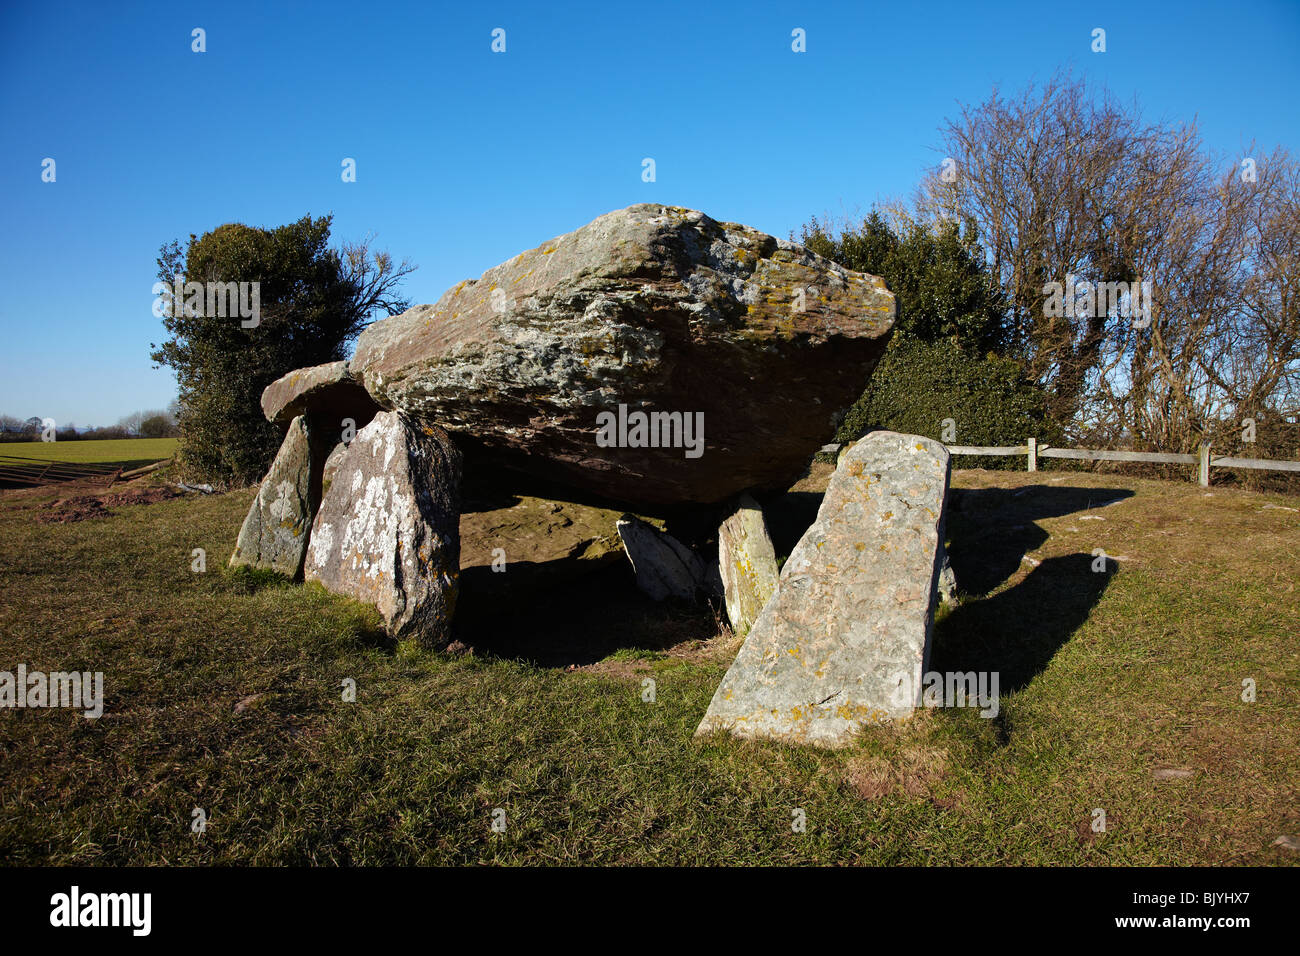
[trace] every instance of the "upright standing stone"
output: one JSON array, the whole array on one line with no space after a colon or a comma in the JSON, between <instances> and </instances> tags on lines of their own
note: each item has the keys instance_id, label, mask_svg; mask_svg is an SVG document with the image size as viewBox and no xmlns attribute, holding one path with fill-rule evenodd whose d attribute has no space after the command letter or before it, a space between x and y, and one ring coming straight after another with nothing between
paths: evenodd
<instances>
[{"instance_id":1,"label":"upright standing stone","mask_svg":"<svg viewBox=\"0 0 1300 956\"><path fill-rule=\"evenodd\" d=\"M325 460L322 471L322 495L324 495L332 485L347 451L348 445L343 442L338 442Z\"/></svg>"},{"instance_id":2,"label":"upright standing stone","mask_svg":"<svg viewBox=\"0 0 1300 956\"><path fill-rule=\"evenodd\" d=\"M235 549L229 562L233 566L245 565L273 570L295 578L301 570L308 545L309 534L319 501L319 484L313 480L321 444L306 416L293 417L280 448L252 504L239 533Z\"/></svg>"},{"instance_id":3,"label":"upright standing stone","mask_svg":"<svg viewBox=\"0 0 1300 956\"><path fill-rule=\"evenodd\" d=\"M917 705L928 658L943 534L944 505L949 475L949 455L942 444L922 437L877 431L856 444L844 457L830 481L816 520L798 543L783 569L777 594L769 600L713 698L697 733L725 729L740 737L767 737L826 746L846 745L862 726L908 715Z\"/></svg>"},{"instance_id":4,"label":"upright standing stone","mask_svg":"<svg viewBox=\"0 0 1300 956\"><path fill-rule=\"evenodd\" d=\"M399 637L413 636L431 647L448 643L457 593L459 570L459 498L462 459L445 432L435 426L407 421L400 413L381 412L356 436L341 459L317 516L306 561L306 579L320 582L327 589L376 606L392 634Z\"/></svg>"},{"instance_id":5,"label":"upright standing stone","mask_svg":"<svg viewBox=\"0 0 1300 956\"><path fill-rule=\"evenodd\" d=\"M735 509L719 528L719 568L728 618L734 631L743 636L750 630L770 597L777 590L779 575L774 548L766 527L761 507L751 496L742 493Z\"/></svg>"}]
</instances>

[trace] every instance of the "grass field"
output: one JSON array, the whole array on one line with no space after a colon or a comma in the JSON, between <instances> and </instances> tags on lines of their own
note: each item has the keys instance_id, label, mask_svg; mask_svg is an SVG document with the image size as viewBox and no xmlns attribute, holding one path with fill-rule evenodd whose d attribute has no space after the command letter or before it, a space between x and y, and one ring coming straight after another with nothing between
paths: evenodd
<instances>
[{"instance_id":1,"label":"grass field","mask_svg":"<svg viewBox=\"0 0 1300 956\"><path fill-rule=\"evenodd\" d=\"M32 459L68 461L83 464L143 465L170 458L175 452L178 440L174 438L140 439L0 443L0 457L9 456Z\"/></svg>"},{"instance_id":2,"label":"grass field","mask_svg":"<svg viewBox=\"0 0 1300 956\"><path fill-rule=\"evenodd\" d=\"M121 508L110 518L47 526L33 520L58 489L0 496L0 668L104 670L107 712L97 721L60 709L0 711L0 860L12 863L155 864L625 863L630 864L1296 864L1299 853L1273 843L1281 834L1300 838L1300 519L1298 499L1113 476L972 472L956 473L951 554L966 599L936 625L934 669L1000 669L1001 713L990 721L969 710L930 710L902 726L872 728L853 749L835 752L691 736L738 643L709 616L638 600L622 563L570 587L504 602L490 633L462 635L479 652L457 656L388 643L373 612L319 589L223 570L252 491ZM545 636L566 628L593 654L570 659ZM503 635L537 653L487 651ZM206 548L207 572L191 571L193 548ZM1091 571L1096 548L1112 557L1101 574ZM195 807L207 814L206 833L191 832ZM343 702L340 685L356 680L356 703ZM806 833L791 830L795 809L806 813ZM1254 702L1242 701L1244 679L1258 687ZM644 679L655 680L655 702L643 701ZM496 809L504 811L505 833L491 832ZM1106 830L1094 832L1095 810L1105 810Z\"/></svg>"}]
</instances>

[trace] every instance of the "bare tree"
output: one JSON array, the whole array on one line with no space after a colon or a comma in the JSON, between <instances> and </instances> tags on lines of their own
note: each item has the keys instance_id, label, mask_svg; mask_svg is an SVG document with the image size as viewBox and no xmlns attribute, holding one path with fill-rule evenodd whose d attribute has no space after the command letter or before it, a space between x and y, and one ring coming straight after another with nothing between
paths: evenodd
<instances>
[{"instance_id":1,"label":"bare tree","mask_svg":"<svg viewBox=\"0 0 1300 956\"><path fill-rule=\"evenodd\" d=\"M1104 345L1107 356L1093 394L1106 419L1147 445L1188 452L1201 442L1236 430L1243 419L1295 415L1300 359L1300 320L1296 292L1300 231L1297 227L1297 167L1283 149L1255 164L1258 174L1246 180L1236 162L1227 165L1204 159L1163 196L1159 231L1144 240L1140 267L1158 280L1149 326L1120 325Z\"/></svg>"},{"instance_id":2,"label":"bare tree","mask_svg":"<svg viewBox=\"0 0 1300 956\"><path fill-rule=\"evenodd\" d=\"M119 419L118 426L131 435L136 436L140 434L141 425L147 413L140 411L136 411Z\"/></svg>"},{"instance_id":3,"label":"bare tree","mask_svg":"<svg viewBox=\"0 0 1300 956\"><path fill-rule=\"evenodd\" d=\"M371 251L370 246L373 236L368 236L358 242L343 242L341 253L344 274L357 290L350 304L354 312L356 327L367 325L376 313L381 312L386 316L396 315L410 308L411 302L395 293L400 280L417 268L408 258L397 263L387 251Z\"/></svg>"},{"instance_id":4,"label":"bare tree","mask_svg":"<svg viewBox=\"0 0 1300 956\"><path fill-rule=\"evenodd\" d=\"M916 203L919 216L956 218L974 223L1010 308L1013 333L1033 375L1052 392L1054 416L1069 425L1073 437L1095 442L1132 442L1172 450L1190 450L1214 427L1246 407L1296 408L1300 332L1297 321L1297 169L1284 150L1251 165L1250 175L1203 150L1195 124L1147 124L1136 107L1123 107L1107 94L1094 97L1083 83L1058 75L1040 89L1031 88L1014 100L994 94L942 128L943 144L953 161L923 181ZM1068 305L1052 299L1059 288Z\"/></svg>"}]
</instances>

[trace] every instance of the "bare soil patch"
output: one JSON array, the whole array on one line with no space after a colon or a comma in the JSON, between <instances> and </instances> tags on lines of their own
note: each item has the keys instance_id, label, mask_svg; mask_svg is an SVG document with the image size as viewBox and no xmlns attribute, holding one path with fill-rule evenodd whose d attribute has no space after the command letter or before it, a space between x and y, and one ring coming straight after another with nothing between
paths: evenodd
<instances>
[{"instance_id":1,"label":"bare soil patch","mask_svg":"<svg viewBox=\"0 0 1300 956\"><path fill-rule=\"evenodd\" d=\"M154 485L127 489L114 493L99 495L78 495L57 500L35 515L35 521L46 524L67 523L111 517L113 513L110 509L130 505L148 505L181 497L181 492L166 486Z\"/></svg>"}]
</instances>

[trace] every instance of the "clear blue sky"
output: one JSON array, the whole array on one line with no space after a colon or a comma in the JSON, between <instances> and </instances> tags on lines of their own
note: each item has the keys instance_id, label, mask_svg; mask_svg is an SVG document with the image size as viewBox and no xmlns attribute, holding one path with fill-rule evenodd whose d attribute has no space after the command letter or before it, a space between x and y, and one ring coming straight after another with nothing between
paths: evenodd
<instances>
[{"instance_id":1,"label":"clear blue sky","mask_svg":"<svg viewBox=\"0 0 1300 956\"><path fill-rule=\"evenodd\" d=\"M1250 141L1300 150L1300 2L871 2L437 3L29 3L0 0L0 356L0 413L105 425L136 409L165 406L176 394L170 371L152 369L147 353L163 332L151 309L157 247L233 220L266 227L333 211L335 241L377 233L377 245L419 264L404 290L414 302L433 302L447 287L612 209L647 200L683 205L785 237L812 214L863 212L878 200L910 194L923 170L939 163L937 127L959 106L1068 68L1140 103L1150 118L1199 119L1208 146L1235 155ZM1092 28L1107 30L1107 53L1090 52ZM357 183L340 181L342 158L357 159ZM641 182L642 157L657 160L657 183ZM807 30L807 53L790 51L793 28ZM207 53L190 52L194 27L206 29ZM506 29L506 54L489 50L494 27ZM57 182L40 181L45 156L57 160Z\"/></svg>"}]
</instances>

